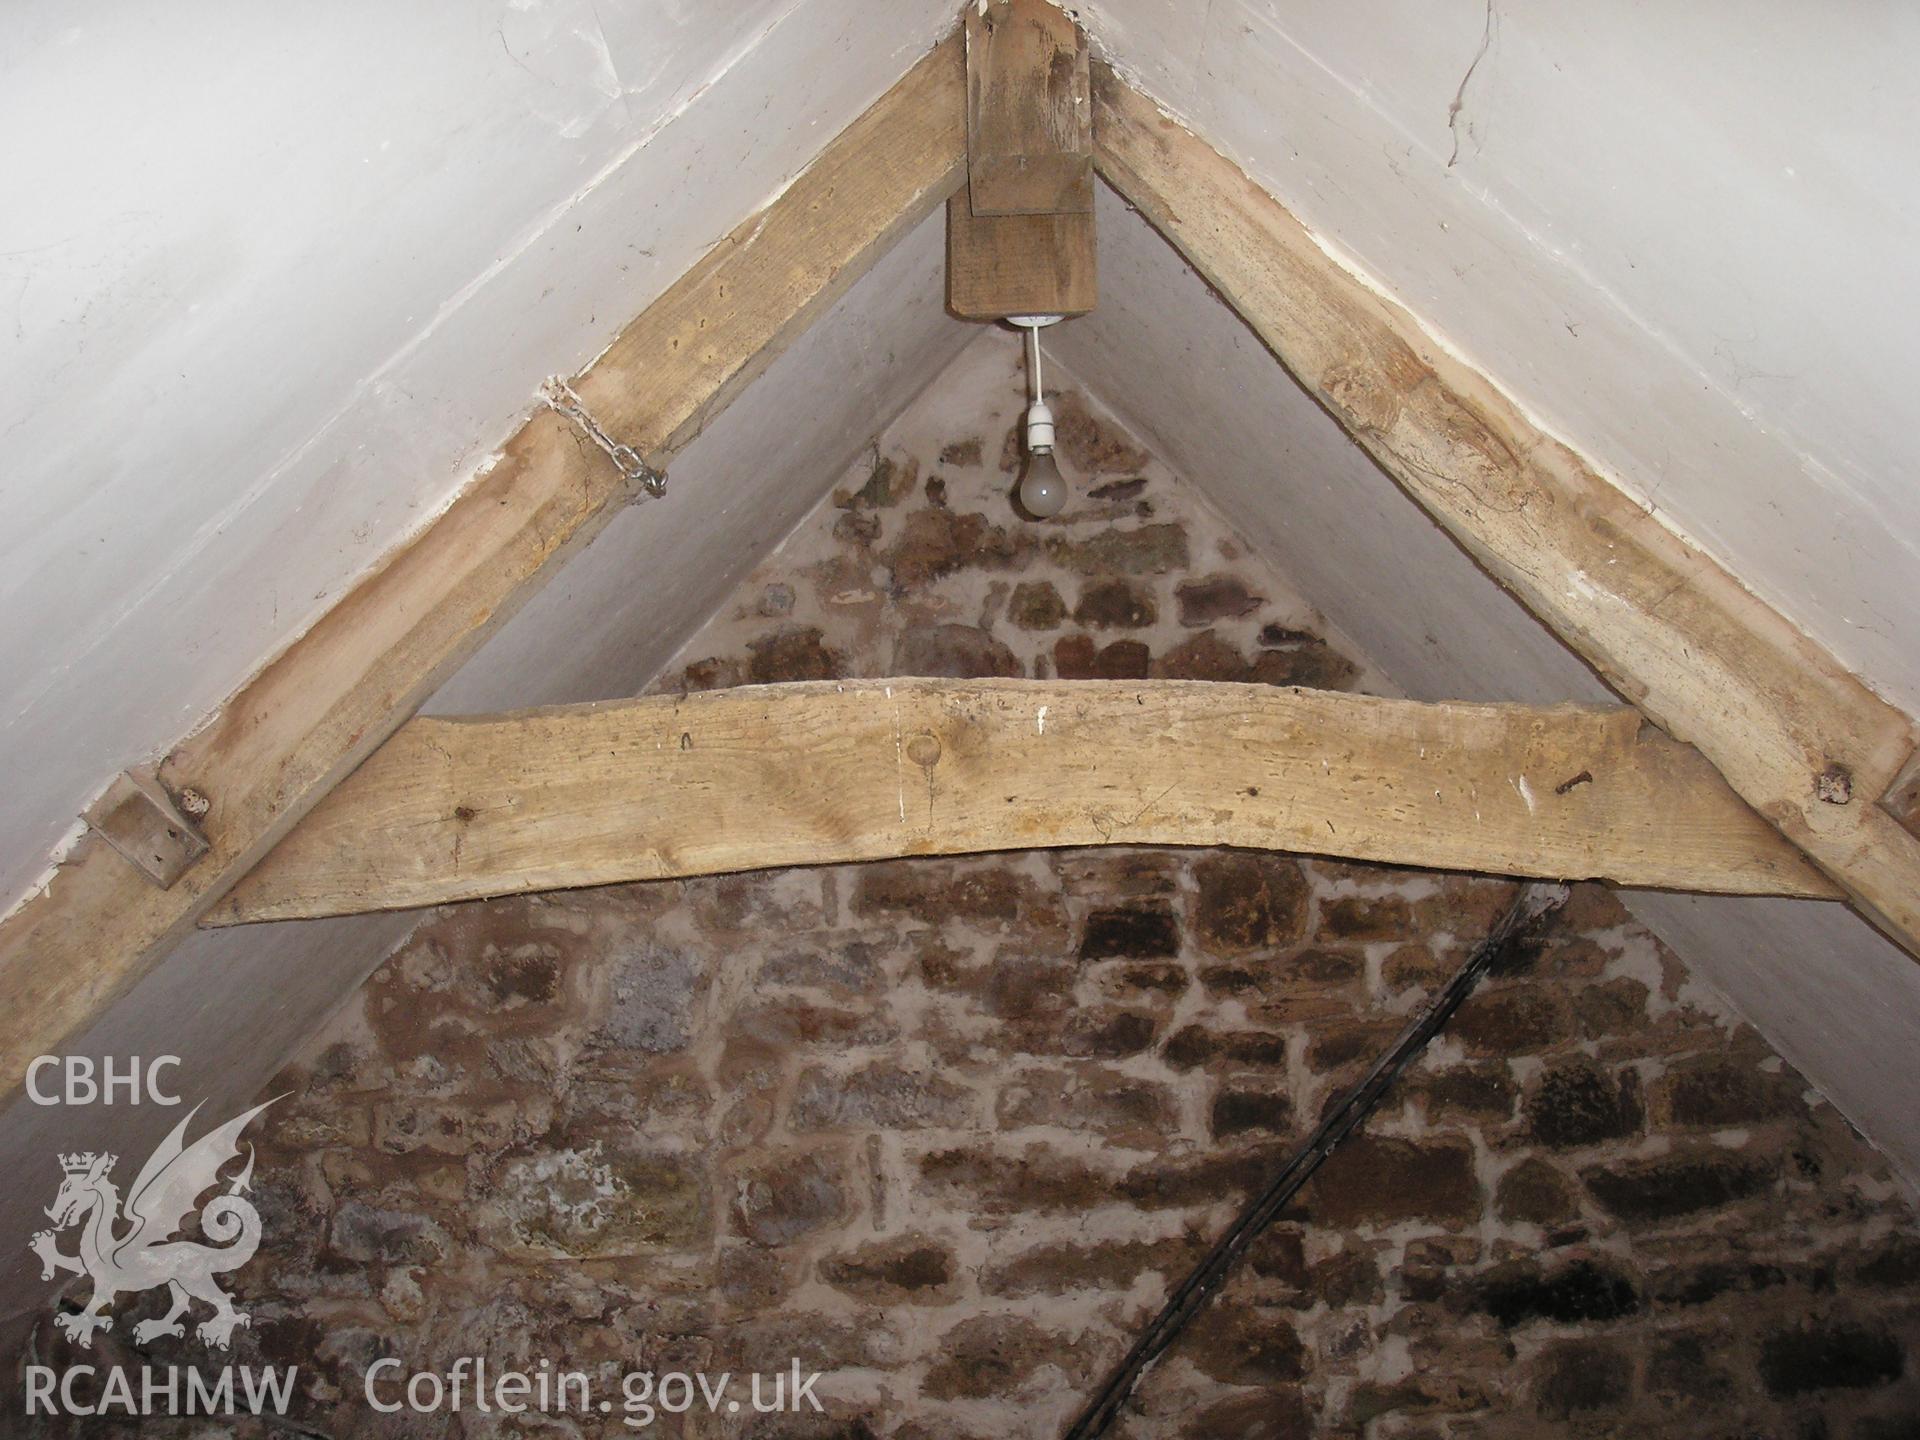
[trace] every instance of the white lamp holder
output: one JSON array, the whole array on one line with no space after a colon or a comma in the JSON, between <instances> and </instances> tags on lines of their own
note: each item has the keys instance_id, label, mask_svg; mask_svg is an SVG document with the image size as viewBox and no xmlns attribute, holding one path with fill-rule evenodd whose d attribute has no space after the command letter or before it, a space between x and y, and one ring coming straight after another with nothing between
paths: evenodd
<instances>
[{"instance_id":1,"label":"white lamp holder","mask_svg":"<svg viewBox=\"0 0 1920 1440\"><path fill-rule=\"evenodd\" d=\"M1054 417L1044 398L1038 337L1040 329L1057 323L1065 317L1058 315L1020 315L1008 317L1008 322L1025 330L1027 335L1030 388L1030 403L1026 417L1026 448L1030 454L1051 453L1055 442Z\"/></svg>"}]
</instances>

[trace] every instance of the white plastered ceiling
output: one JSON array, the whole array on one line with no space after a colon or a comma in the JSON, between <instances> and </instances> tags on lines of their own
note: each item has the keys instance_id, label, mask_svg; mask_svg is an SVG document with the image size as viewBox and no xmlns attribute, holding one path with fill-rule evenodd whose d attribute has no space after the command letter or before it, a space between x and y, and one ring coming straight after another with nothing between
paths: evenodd
<instances>
[{"instance_id":1,"label":"white plastered ceiling","mask_svg":"<svg viewBox=\"0 0 1920 1440\"><path fill-rule=\"evenodd\" d=\"M44 137L44 154L0 147L0 190L45 201L0 212L2 539L0 735L16 790L0 829L0 878L17 891L82 804L121 765L165 750L254 666L446 500L547 374L575 369L707 247L760 205L954 20L948 4L869 6L849 0L686 8L513 0L504 5L334 7L310 17L225 5L26 11L0 50L0 133ZM1905 20L1878 7L1745 9L1384 4L1368 8L1099 0L1083 14L1098 43L1467 355L1910 710L1920 693L1920 655L1909 630L1920 500L1912 475L1916 184L1906 146L1919 90L1896 64ZM1142 221L1101 195L1102 306L1048 340L1078 375L1197 485L1410 695L1543 700L1600 694L1598 683L1387 482ZM434 709L470 710L631 693L973 333L942 315L938 218L890 255L677 462L669 497L625 514L435 697ZM1920 969L1836 906L1640 897L1640 912L1905 1170L1920 1170ZM93 1053L182 1052L181 1089L223 1105L250 1093L367 971L404 922L389 918L227 932L188 943L82 1040ZM0 1154L37 1163L64 1135L57 1113L16 1104L0 1121ZM131 1150L167 1117L121 1113L109 1142ZM41 1186L0 1189L8 1231Z\"/></svg>"},{"instance_id":2,"label":"white plastered ceiling","mask_svg":"<svg viewBox=\"0 0 1920 1440\"><path fill-rule=\"evenodd\" d=\"M1920 712L1920 651L1912 621L1920 589L1920 384L1920 81L1920 9L1869 0L1555 4L1550 0L1381 0L1345 5L1293 0L1086 0L1087 21L1119 67L1286 203L1301 220L1578 449L1598 461L1904 710Z\"/></svg>"},{"instance_id":3,"label":"white plastered ceiling","mask_svg":"<svg viewBox=\"0 0 1920 1440\"><path fill-rule=\"evenodd\" d=\"M950 0L891 0L881 18L865 0L733 0L725 5L629 0L357 0L306 6L200 0L39 3L10 5L0 44L0 735L10 784L0 820L0 908L32 885L75 818L120 768L161 755L381 557L439 512L482 459L514 429L544 377L574 372L732 227L761 207L956 21Z\"/></svg>"}]
</instances>

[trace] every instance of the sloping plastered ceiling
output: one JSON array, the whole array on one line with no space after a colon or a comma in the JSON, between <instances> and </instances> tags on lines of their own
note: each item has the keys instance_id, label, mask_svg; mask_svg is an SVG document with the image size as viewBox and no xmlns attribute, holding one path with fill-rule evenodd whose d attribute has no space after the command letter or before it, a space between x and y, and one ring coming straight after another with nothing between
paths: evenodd
<instances>
[{"instance_id":1,"label":"sloping plastered ceiling","mask_svg":"<svg viewBox=\"0 0 1920 1440\"><path fill-rule=\"evenodd\" d=\"M1086 22L1123 70L1281 199L1306 224L1575 446L1597 460L1908 713L1920 712L1920 652L1910 625L1920 578L1920 485L1914 482L1914 434L1920 430L1920 154L1909 138L1920 131L1919 10L1868 1L1557 5L1544 0L1383 0L1360 6L1276 0L1088 0Z\"/></svg>"},{"instance_id":2,"label":"sloping plastered ceiling","mask_svg":"<svg viewBox=\"0 0 1920 1440\"><path fill-rule=\"evenodd\" d=\"M725 6L564 0L266 6L211 0L11 6L0 46L0 630L0 730L10 787L0 826L0 906L37 881L49 853L115 771L163 753L380 557L438 512L482 458L513 430L545 375L578 371L632 317L742 219L758 210L956 20L949 0L895 0L881 22L862 0L738 0Z\"/></svg>"},{"instance_id":3,"label":"sloping plastered ceiling","mask_svg":"<svg viewBox=\"0 0 1920 1440\"><path fill-rule=\"evenodd\" d=\"M729 8L514 2L445 12L353 6L307 17L218 5L26 13L0 49L0 127L42 142L0 150L0 187L45 203L0 210L0 330L5 570L0 572L0 721L15 791L0 830L0 876L14 893L113 770L166 748L374 559L431 516L513 423L544 374L574 370L714 241L757 207L954 21L949 4L753 3ZM1914 95L1885 11L1592 8L1396 4L1368 9L1100 0L1081 13L1104 48L1467 354L1910 710L1920 695L1920 653L1906 639L1920 502L1909 478L1915 206ZM1411 695L1546 699L1597 695L1597 683L1399 496L1136 216L1102 195L1102 308L1049 342ZM939 218L918 229L680 458L668 499L629 511L436 697L434 709L471 710L631 693L973 333L942 315ZM1836 907L1660 898L1642 912L1913 1176L1920 1172L1920 969ZM183 1092L248 1095L405 926L391 917L197 936L96 1027L81 1049L184 1053ZM49 1113L17 1105L0 1120L0 1154L45 1154Z\"/></svg>"}]
</instances>

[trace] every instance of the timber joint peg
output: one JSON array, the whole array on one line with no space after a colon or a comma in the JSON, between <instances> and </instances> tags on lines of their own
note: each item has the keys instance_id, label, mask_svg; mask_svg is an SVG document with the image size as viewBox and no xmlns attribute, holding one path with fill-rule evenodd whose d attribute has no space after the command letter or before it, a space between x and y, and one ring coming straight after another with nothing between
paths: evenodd
<instances>
[{"instance_id":1,"label":"timber joint peg","mask_svg":"<svg viewBox=\"0 0 1920 1440\"><path fill-rule=\"evenodd\" d=\"M1847 805L1852 797L1852 775L1849 768L1838 763L1832 763L1816 778L1815 793L1821 801L1836 805Z\"/></svg>"}]
</instances>

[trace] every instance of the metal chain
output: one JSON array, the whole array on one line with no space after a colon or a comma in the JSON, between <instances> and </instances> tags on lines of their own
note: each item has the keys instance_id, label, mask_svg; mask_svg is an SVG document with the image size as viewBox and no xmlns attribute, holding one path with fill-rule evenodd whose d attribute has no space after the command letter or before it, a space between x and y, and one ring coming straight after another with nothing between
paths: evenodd
<instances>
[{"instance_id":1,"label":"metal chain","mask_svg":"<svg viewBox=\"0 0 1920 1440\"><path fill-rule=\"evenodd\" d=\"M551 409L573 422L585 437L606 453L626 480L637 483L653 498L666 493L667 475L649 466L634 448L613 439L591 415L580 396L562 379L556 376L548 379L540 389L539 398Z\"/></svg>"}]
</instances>

